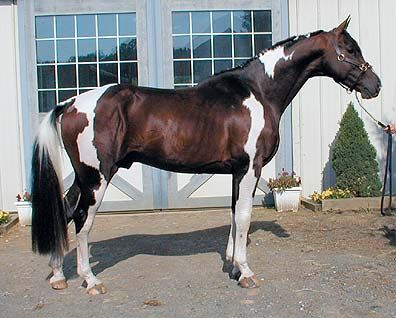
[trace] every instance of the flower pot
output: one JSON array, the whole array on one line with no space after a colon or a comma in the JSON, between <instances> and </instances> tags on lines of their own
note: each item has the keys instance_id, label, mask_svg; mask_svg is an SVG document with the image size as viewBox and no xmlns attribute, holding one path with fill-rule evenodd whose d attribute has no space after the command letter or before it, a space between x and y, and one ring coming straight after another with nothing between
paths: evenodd
<instances>
[{"instance_id":1,"label":"flower pot","mask_svg":"<svg viewBox=\"0 0 396 318\"><path fill-rule=\"evenodd\" d=\"M32 211L31 202L29 201L17 201L19 202L15 202L15 204L17 208L18 216L20 225L23 226L31 225L32 215Z\"/></svg>"},{"instance_id":2,"label":"flower pot","mask_svg":"<svg viewBox=\"0 0 396 318\"><path fill-rule=\"evenodd\" d=\"M302 188L300 187L294 187L292 188L288 188L283 191L279 189L274 189L273 192L274 197L275 207L278 212L289 211L294 211L294 212L298 211L300 200L301 192Z\"/></svg>"}]
</instances>

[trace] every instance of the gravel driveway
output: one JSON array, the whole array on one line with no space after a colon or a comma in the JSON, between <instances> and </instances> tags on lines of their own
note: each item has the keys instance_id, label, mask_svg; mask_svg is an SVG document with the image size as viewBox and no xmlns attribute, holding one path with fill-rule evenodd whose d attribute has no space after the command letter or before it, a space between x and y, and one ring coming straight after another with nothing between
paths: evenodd
<instances>
[{"instance_id":1,"label":"gravel driveway","mask_svg":"<svg viewBox=\"0 0 396 318\"><path fill-rule=\"evenodd\" d=\"M7 235L0 237L0 317L159 317L164 318L189 317L373 317L396 317L396 217L380 217L378 211L370 212L321 213L302 210L297 213L277 213L273 210L258 208L253 212L248 251L249 264L261 280L262 288L249 290L238 287L235 281L228 279L229 265L223 263L229 228L229 214L228 210L183 212L170 212L130 215L98 215L90 238L93 270L108 288L108 294L89 297L81 286L82 281L76 274L76 257L74 233L69 234L73 241L65 260L65 273L69 282L69 288L63 291L52 291L46 278L50 273L47 257L35 256L30 249L30 229L15 227Z\"/></svg>"}]
</instances>

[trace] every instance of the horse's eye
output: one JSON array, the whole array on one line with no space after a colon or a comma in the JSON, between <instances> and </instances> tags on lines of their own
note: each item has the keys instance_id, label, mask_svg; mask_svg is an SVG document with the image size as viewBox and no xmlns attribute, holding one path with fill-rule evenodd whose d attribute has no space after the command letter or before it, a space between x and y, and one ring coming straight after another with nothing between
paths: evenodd
<instances>
[{"instance_id":1,"label":"horse's eye","mask_svg":"<svg viewBox=\"0 0 396 318\"><path fill-rule=\"evenodd\" d=\"M347 51L348 53L353 54L354 52L354 48L352 47L347 47Z\"/></svg>"}]
</instances>

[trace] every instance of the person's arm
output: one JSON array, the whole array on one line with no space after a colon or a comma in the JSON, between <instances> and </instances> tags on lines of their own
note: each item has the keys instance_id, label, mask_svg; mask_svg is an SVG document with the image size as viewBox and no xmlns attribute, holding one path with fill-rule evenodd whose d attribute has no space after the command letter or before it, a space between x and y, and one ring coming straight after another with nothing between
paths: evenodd
<instances>
[{"instance_id":1,"label":"person's arm","mask_svg":"<svg viewBox=\"0 0 396 318\"><path fill-rule=\"evenodd\" d=\"M389 127L390 125L390 130L391 134L395 134L396 132L396 124L390 124ZM388 128L385 128L386 131L388 131Z\"/></svg>"}]
</instances>

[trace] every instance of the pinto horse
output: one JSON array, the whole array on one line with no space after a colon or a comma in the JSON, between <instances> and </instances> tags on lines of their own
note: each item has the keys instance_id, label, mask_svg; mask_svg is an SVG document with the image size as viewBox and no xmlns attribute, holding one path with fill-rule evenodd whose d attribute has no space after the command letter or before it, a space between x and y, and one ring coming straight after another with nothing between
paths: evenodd
<instances>
[{"instance_id":1,"label":"pinto horse","mask_svg":"<svg viewBox=\"0 0 396 318\"><path fill-rule=\"evenodd\" d=\"M350 90L356 90L366 99L376 97L381 89L380 79L365 60L357 43L346 30L349 23L349 18L329 32L319 31L287 39L260 53L242 66L219 73L191 88L179 89L160 89L114 84L104 86L72 98L56 106L42 122L34 146L32 165L32 203L33 207L32 238L33 250L41 254L51 254L50 263L53 273L50 283L54 289L65 289L67 285L62 269L64 253L68 249L67 226L70 221L75 222L77 241L77 272L81 276L90 295L107 292L104 285L92 272L89 261L88 238L95 215L110 181L119 168L129 168L135 161L175 172L232 174L232 193L231 226L226 253L226 258L234 264L232 272L242 287L258 287L258 281L248 264L246 255L247 235L250 224L253 199L262 168L274 157L279 145L279 124L281 116L294 97L309 78L317 76L328 76ZM74 183L64 197L59 150L62 142L71 162L75 173Z\"/></svg>"}]
</instances>

